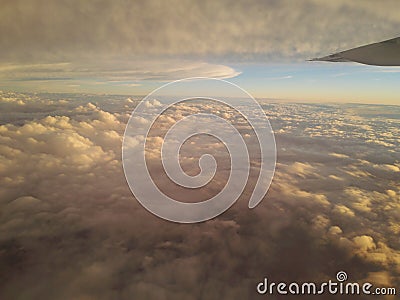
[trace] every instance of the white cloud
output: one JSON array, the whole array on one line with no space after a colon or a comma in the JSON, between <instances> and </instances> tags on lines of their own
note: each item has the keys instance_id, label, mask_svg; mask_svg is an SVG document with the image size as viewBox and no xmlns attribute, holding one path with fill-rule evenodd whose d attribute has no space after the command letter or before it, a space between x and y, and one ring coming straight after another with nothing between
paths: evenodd
<instances>
[{"instance_id":1,"label":"white cloud","mask_svg":"<svg viewBox=\"0 0 400 300\"><path fill-rule=\"evenodd\" d=\"M342 214L346 216L353 217L355 216L354 212L349 208L344 205L335 205L333 212L336 213Z\"/></svg>"},{"instance_id":2,"label":"white cloud","mask_svg":"<svg viewBox=\"0 0 400 300\"><path fill-rule=\"evenodd\" d=\"M397 166L398 153L384 152L379 145L364 145L359 135L335 138L330 131L321 132L336 117L334 105L329 107L330 113L312 105L281 104L267 108L274 115L273 126L284 126L297 121L291 132L276 136L278 146L287 149L279 153L276 175L266 198L255 210L247 210L247 200L252 188L251 180L240 200L222 216L204 223L182 226L161 220L147 212L133 197L124 179L121 161L121 140L127 118L137 100L123 97L79 95L73 98L57 95L36 96L6 93L0 99L6 114L1 114L0 139L0 242L1 250L0 261L2 273L9 275L3 282L0 297L5 299L24 298L52 299L61 295L66 299L131 299L132 295L143 297L190 299L201 294L206 298L242 299L253 296L254 285L265 276L291 281L307 278L334 278L339 266L356 280L369 280L374 283L399 284L400 256L398 241L400 212L397 173L374 167L384 165ZM160 132L188 113L198 112L203 106L185 103L159 119ZM197 164L195 156L201 154L199 143L192 143L191 155L182 155L185 168ZM320 122L320 137L312 137L303 130L313 125L310 113ZM206 103L205 109L236 119L231 111ZM183 201L191 194L171 184L166 192L179 194ZM368 124L377 131L387 127L383 119L379 126L362 117L359 122ZM156 135L148 141L157 148L162 142L162 138ZM160 184L168 184L161 172L153 174ZM196 199L216 192L212 190L201 194L195 190ZM31 107L32 112L20 111L19 103ZM212 143L210 147L221 157L223 152ZM131 139L131 147L137 146L138 140ZM147 120L135 119L138 126ZM353 176L367 173L372 176ZM359 108L353 108L355 115Z\"/></svg>"}]
</instances>

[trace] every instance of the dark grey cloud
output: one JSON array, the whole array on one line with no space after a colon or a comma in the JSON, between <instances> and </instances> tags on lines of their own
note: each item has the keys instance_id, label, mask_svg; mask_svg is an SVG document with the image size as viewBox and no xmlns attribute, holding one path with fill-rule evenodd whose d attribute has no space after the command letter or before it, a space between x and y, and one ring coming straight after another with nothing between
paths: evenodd
<instances>
[{"instance_id":1,"label":"dark grey cloud","mask_svg":"<svg viewBox=\"0 0 400 300\"><path fill-rule=\"evenodd\" d=\"M399 4L396 0L377 1L335 1L330 3L316 0L284 1L205 1L176 0L168 1L151 0L147 1L106 1L102 0L80 1L56 1L36 0L27 2L22 0L13 1L3 0L1 4L0 21L0 79L2 88L10 90L62 92L66 91L83 92L100 89L97 84L113 83L117 90L124 86L137 86L140 80L170 80L187 77L200 76L223 78L231 78L240 74L240 70L229 66L233 63L267 63L300 61L368 43L379 41L397 36L400 23Z\"/></svg>"},{"instance_id":2,"label":"dark grey cloud","mask_svg":"<svg viewBox=\"0 0 400 300\"><path fill-rule=\"evenodd\" d=\"M212 1L53 1L36 0L34 1L2 1L2 9L0 21L0 52L3 61L13 60L32 61L69 61L78 57L87 58L115 55L121 57L154 56L223 57L247 60L303 59L308 57L391 37L398 34L400 19L398 2L388 0L383 2L369 1L337 1L329 3L315 0L291 1Z\"/></svg>"}]
</instances>

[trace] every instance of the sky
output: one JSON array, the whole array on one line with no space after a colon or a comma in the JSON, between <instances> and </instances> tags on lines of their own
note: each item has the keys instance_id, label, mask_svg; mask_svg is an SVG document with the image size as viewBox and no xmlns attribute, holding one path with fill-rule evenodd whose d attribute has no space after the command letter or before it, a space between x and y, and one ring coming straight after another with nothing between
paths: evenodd
<instances>
[{"instance_id":1,"label":"sky","mask_svg":"<svg viewBox=\"0 0 400 300\"><path fill-rule=\"evenodd\" d=\"M337 63L307 62L308 59L399 36L400 8L398 1L336 1L332 2L313 0L289 1L174 1L31 1L12 1L2 0L0 16L0 89L7 91L88 93L145 95L169 81L190 77L210 77L226 79L239 85L255 97L282 100L292 100L306 102L349 102L398 104L400 68L368 66L351 63Z\"/></svg>"}]
</instances>

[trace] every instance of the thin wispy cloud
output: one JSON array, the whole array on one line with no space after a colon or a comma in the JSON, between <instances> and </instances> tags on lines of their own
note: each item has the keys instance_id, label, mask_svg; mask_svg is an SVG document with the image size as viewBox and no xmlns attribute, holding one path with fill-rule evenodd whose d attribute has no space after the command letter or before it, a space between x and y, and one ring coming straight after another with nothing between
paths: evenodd
<instances>
[{"instance_id":1,"label":"thin wispy cloud","mask_svg":"<svg viewBox=\"0 0 400 300\"><path fill-rule=\"evenodd\" d=\"M292 79L293 77L292 75L288 75L286 76L277 77L273 77L265 78L268 80L279 80Z\"/></svg>"}]
</instances>

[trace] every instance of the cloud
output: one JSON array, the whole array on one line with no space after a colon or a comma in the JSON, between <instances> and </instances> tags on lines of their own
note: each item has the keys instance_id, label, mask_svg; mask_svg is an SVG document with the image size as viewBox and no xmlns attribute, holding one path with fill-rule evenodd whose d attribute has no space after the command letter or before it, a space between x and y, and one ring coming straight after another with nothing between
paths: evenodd
<instances>
[{"instance_id":1,"label":"cloud","mask_svg":"<svg viewBox=\"0 0 400 300\"><path fill-rule=\"evenodd\" d=\"M65 91L66 86L77 88L97 85L101 84L107 87L136 87L142 85L137 82L153 80L162 81L173 80L191 77L231 78L240 74L240 72L228 66L200 61L171 59L139 59L134 57L114 59L103 57L96 60L90 59L83 61L75 61L67 63L23 64L6 64L0 67L0 78L3 86L11 85L15 88L25 87L29 86L32 91L36 91L45 88L48 90Z\"/></svg>"},{"instance_id":2,"label":"cloud","mask_svg":"<svg viewBox=\"0 0 400 300\"><path fill-rule=\"evenodd\" d=\"M350 3L343 1L328 3L317 1L281 1L253 2L239 1L233 7L230 1L181 1L166 3L162 1L130 2L115 1L111 3L104 1L82 3L78 1L59 1L51 4L39 0L28 4L22 1L11 1L4 3L1 21L1 41L2 57L28 59L45 53L45 58L66 57L68 53L90 56L99 53L112 53L142 55L224 55L229 54L234 56L271 58L282 57L300 57L325 53L339 48L346 48L382 39L396 35L400 18L397 1L386 1L384 6L372 1ZM317 18L319 26L314 26Z\"/></svg>"},{"instance_id":3,"label":"cloud","mask_svg":"<svg viewBox=\"0 0 400 300\"><path fill-rule=\"evenodd\" d=\"M268 80L282 80L294 78L293 77L292 75L286 75L288 76L275 77L265 78Z\"/></svg>"},{"instance_id":4,"label":"cloud","mask_svg":"<svg viewBox=\"0 0 400 300\"><path fill-rule=\"evenodd\" d=\"M343 0L330 3L315 0L289 1L236 1L234 6L230 1L171 1L167 3L159 0L144 1L129 1L119 0L110 2L102 0L84 3L78 0L49 3L44 0L18 1L4 1L0 21L0 88L7 90L19 90L39 92L87 92L128 93L131 87L141 92L146 89L142 81L164 81L196 76L223 78L233 78L240 74L240 63L257 63L296 62L396 36L400 22L400 18L397 1L386 1L384 6L371 0L349 4ZM292 75L266 78L270 80L290 80Z\"/></svg>"},{"instance_id":5,"label":"cloud","mask_svg":"<svg viewBox=\"0 0 400 300\"><path fill-rule=\"evenodd\" d=\"M333 212L334 212L351 217L354 217L355 215L353 211L349 208L343 205L335 205Z\"/></svg>"},{"instance_id":6,"label":"cloud","mask_svg":"<svg viewBox=\"0 0 400 300\"><path fill-rule=\"evenodd\" d=\"M397 173L380 165L398 166L398 148L387 148L377 144L366 144L368 130L362 125L368 125L376 131L388 131L387 119L361 116L367 106L277 104L270 103L267 110L274 128L285 128L294 122L298 125L275 135L279 151L276 175L266 198L256 209L248 210L247 203L255 173L238 202L221 216L203 223L180 225L161 220L149 213L133 198L124 178L121 162L121 141L127 118L138 101L137 97L74 95L37 95L13 93L1 93L0 106L7 114L0 114L0 271L0 298L83 299L131 299L133 294L137 298L174 299L242 299L256 297L256 284L265 277L278 281L296 281L334 279L338 269L345 270L353 281L369 281L377 285L399 286L400 250L398 242L400 210ZM163 137L158 135L186 114L202 111L215 112L232 120L236 119L233 111L208 103L183 103L161 117L150 141L154 147L160 146ZM182 152L183 167L193 169L204 145L197 139ZM165 191L178 194L187 201L190 193L170 184ZM354 124L349 131L338 136L330 129ZM207 149L222 157L226 154L211 142ZM349 109L354 117L343 124L338 122ZM168 184L159 169L154 175L161 185ZM138 118L135 124L140 127L147 120ZM222 159L222 173L226 172L227 162ZM213 191L195 194L199 197L210 195ZM372 175L356 177L352 174L368 173ZM152 99L149 106L157 106L157 99ZM319 130L304 130L319 125ZM156 154L149 163L156 164ZM243 130L245 125L239 120L239 127ZM132 148L138 142L132 139Z\"/></svg>"}]
</instances>

